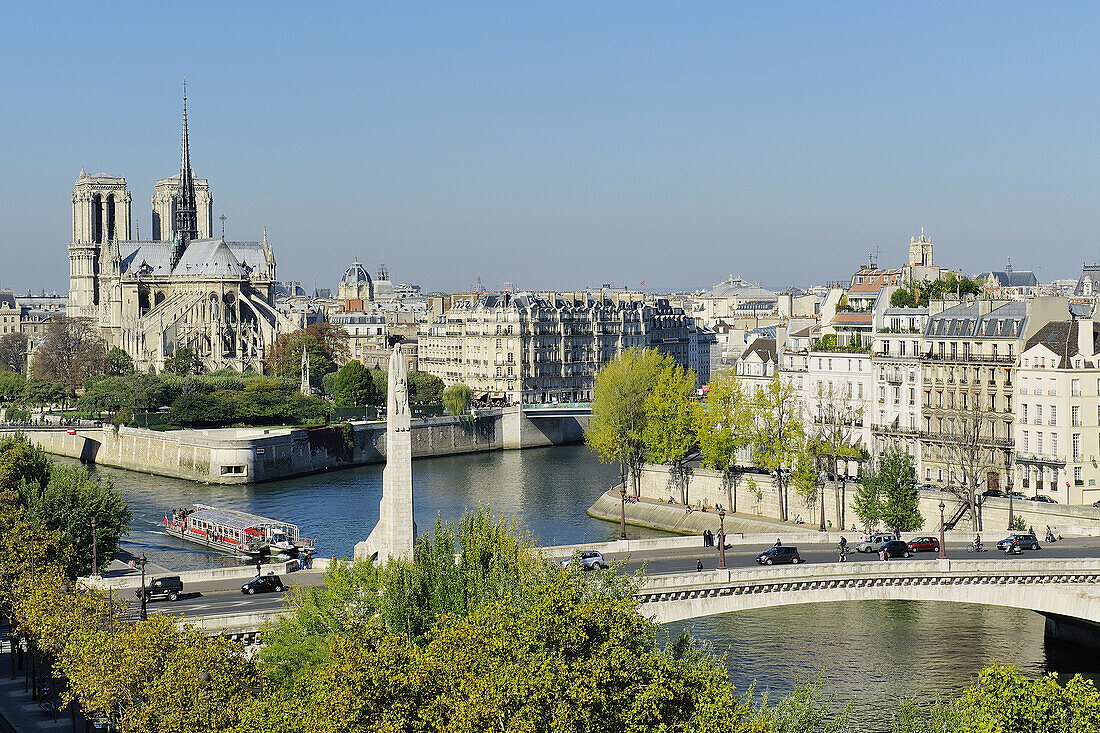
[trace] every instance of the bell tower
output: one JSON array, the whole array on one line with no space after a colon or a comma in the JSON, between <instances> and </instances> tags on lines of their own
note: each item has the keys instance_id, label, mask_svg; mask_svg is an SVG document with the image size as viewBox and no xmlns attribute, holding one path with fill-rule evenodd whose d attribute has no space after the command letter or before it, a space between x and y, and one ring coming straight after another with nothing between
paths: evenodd
<instances>
[{"instance_id":1,"label":"bell tower","mask_svg":"<svg viewBox=\"0 0 1100 733\"><path fill-rule=\"evenodd\" d=\"M100 298L99 286L100 254L105 243L130 240L131 236L131 196L124 177L100 173L88 176L82 167L72 195L72 237L69 247L70 271L70 289L67 310L68 315L94 317Z\"/></svg>"}]
</instances>

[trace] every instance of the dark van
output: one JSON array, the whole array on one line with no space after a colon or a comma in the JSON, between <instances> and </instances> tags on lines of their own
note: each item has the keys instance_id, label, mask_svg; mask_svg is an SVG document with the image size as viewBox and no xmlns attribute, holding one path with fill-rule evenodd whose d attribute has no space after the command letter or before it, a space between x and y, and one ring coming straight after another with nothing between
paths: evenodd
<instances>
[{"instance_id":1,"label":"dark van","mask_svg":"<svg viewBox=\"0 0 1100 733\"><path fill-rule=\"evenodd\" d=\"M166 598L170 601L177 601L183 590L183 584L180 576L165 576L153 579L146 585L145 596L145 600L162 599ZM142 592L140 589L135 592L140 600Z\"/></svg>"},{"instance_id":2,"label":"dark van","mask_svg":"<svg viewBox=\"0 0 1100 733\"><path fill-rule=\"evenodd\" d=\"M757 555L756 560L759 564L768 565L789 563L790 564L797 564L803 561L796 546L775 546Z\"/></svg>"}]
</instances>

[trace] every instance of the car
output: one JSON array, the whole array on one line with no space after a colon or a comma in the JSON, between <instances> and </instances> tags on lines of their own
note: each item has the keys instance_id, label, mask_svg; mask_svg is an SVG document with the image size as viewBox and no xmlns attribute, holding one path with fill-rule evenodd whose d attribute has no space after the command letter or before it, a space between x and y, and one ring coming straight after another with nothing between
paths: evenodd
<instances>
[{"instance_id":1,"label":"car","mask_svg":"<svg viewBox=\"0 0 1100 733\"><path fill-rule=\"evenodd\" d=\"M1028 498L1031 501L1043 503L1048 503L1057 504L1058 502L1050 496L1038 494Z\"/></svg>"},{"instance_id":2,"label":"car","mask_svg":"<svg viewBox=\"0 0 1100 733\"><path fill-rule=\"evenodd\" d=\"M183 584L180 576L163 576L151 580L145 587L145 601L167 598L171 602L178 600L183 591ZM142 596L142 590L138 589L134 594L140 599Z\"/></svg>"},{"instance_id":3,"label":"car","mask_svg":"<svg viewBox=\"0 0 1100 733\"><path fill-rule=\"evenodd\" d=\"M1091 505L1095 508L1100 508L1100 500L1096 501Z\"/></svg>"},{"instance_id":4,"label":"car","mask_svg":"<svg viewBox=\"0 0 1100 733\"><path fill-rule=\"evenodd\" d=\"M279 576L272 574L268 575L258 576L249 581L241 586L242 593L251 595L256 593L269 592L283 592L284 586Z\"/></svg>"},{"instance_id":5,"label":"car","mask_svg":"<svg viewBox=\"0 0 1100 733\"><path fill-rule=\"evenodd\" d=\"M872 535L866 540L859 542L856 547L857 551L862 553L871 552L879 552L884 544L888 542L896 539L894 535L890 533L877 533Z\"/></svg>"},{"instance_id":6,"label":"car","mask_svg":"<svg viewBox=\"0 0 1100 733\"><path fill-rule=\"evenodd\" d=\"M915 487L918 491L935 491L937 488L930 484L920 484Z\"/></svg>"},{"instance_id":7,"label":"car","mask_svg":"<svg viewBox=\"0 0 1100 733\"><path fill-rule=\"evenodd\" d=\"M1026 549L1037 550L1041 549L1036 536L1032 533L1023 532L1013 534L997 542L996 547L1000 550L1005 550L1015 541L1020 548Z\"/></svg>"},{"instance_id":8,"label":"car","mask_svg":"<svg viewBox=\"0 0 1100 733\"><path fill-rule=\"evenodd\" d=\"M891 540L883 544L879 551L880 553L885 551L888 557L899 557L908 558L912 556L913 552L905 541L897 540Z\"/></svg>"},{"instance_id":9,"label":"car","mask_svg":"<svg viewBox=\"0 0 1100 733\"><path fill-rule=\"evenodd\" d=\"M763 565L784 564L798 564L803 561L796 546L774 546L756 555L756 562Z\"/></svg>"},{"instance_id":10,"label":"car","mask_svg":"<svg viewBox=\"0 0 1100 733\"><path fill-rule=\"evenodd\" d=\"M582 570L605 569L609 567L603 555L597 551L581 551L579 555ZM560 562L563 568L569 566L573 558L568 558Z\"/></svg>"},{"instance_id":11,"label":"car","mask_svg":"<svg viewBox=\"0 0 1100 733\"><path fill-rule=\"evenodd\" d=\"M983 492L982 496L986 498L1006 498L1006 494L999 489L990 489Z\"/></svg>"},{"instance_id":12,"label":"car","mask_svg":"<svg viewBox=\"0 0 1100 733\"><path fill-rule=\"evenodd\" d=\"M938 551L940 547L938 538L931 536L921 536L911 540L907 543L911 552L930 551Z\"/></svg>"},{"instance_id":13,"label":"car","mask_svg":"<svg viewBox=\"0 0 1100 733\"><path fill-rule=\"evenodd\" d=\"M1024 499L1028 498L1021 492L1017 491L1008 492L1008 495L1015 499Z\"/></svg>"}]
</instances>

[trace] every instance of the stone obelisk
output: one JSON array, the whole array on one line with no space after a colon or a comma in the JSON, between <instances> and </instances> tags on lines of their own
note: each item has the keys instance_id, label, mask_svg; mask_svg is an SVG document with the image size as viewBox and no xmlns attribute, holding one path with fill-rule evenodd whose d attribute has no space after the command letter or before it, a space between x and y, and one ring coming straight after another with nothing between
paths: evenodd
<instances>
[{"instance_id":1,"label":"stone obelisk","mask_svg":"<svg viewBox=\"0 0 1100 733\"><path fill-rule=\"evenodd\" d=\"M366 541L355 545L355 559L374 558L379 564L392 557L411 557L416 535L416 527L413 517L413 489L410 423L411 419L408 398L408 377L406 360L398 344L392 352L389 365L387 410L386 463L383 474L383 488L378 522Z\"/></svg>"}]
</instances>

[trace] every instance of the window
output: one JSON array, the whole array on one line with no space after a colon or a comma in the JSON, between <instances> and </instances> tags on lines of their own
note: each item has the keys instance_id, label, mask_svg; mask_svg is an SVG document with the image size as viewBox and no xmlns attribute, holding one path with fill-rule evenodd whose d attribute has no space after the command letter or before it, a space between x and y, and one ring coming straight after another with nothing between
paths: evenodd
<instances>
[{"instance_id":1,"label":"window","mask_svg":"<svg viewBox=\"0 0 1100 733\"><path fill-rule=\"evenodd\" d=\"M1050 425L1057 425L1057 405L1050 405Z\"/></svg>"},{"instance_id":2,"label":"window","mask_svg":"<svg viewBox=\"0 0 1100 733\"><path fill-rule=\"evenodd\" d=\"M1035 405L1035 424L1043 424L1043 405Z\"/></svg>"},{"instance_id":3,"label":"window","mask_svg":"<svg viewBox=\"0 0 1100 733\"><path fill-rule=\"evenodd\" d=\"M1083 486L1084 484L1082 476L1082 467L1078 466L1074 468L1074 486Z\"/></svg>"},{"instance_id":4,"label":"window","mask_svg":"<svg viewBox=\"0 0 1100 733\"><path fill-rule=\"evenodd\" d=\"M1071 379L1071 396L1080 396L1080 379Z\"/></svg>"},{"instance_id":5,"label":"window","mask_svg":"<svg viewBox=\"0 0 1100 733\"><path fill-rule=\"evenodd\" d=\"M1036 455L1043 455L1043 432L1036 432Z\"/></svg>"},{"instance_id":6,"label":"window","mask_svg":"<svg viewBox=\"0 0 1100 733\"><path fill-rule=\"evenodd\" d=\"M1021 422L1025 424L1028 422L1028 404L1024 403L1020 405L1021 409L1021 415L1022 419Z\"/></svg>"},{"instance_id":7,"label":"window","mask_svg":"<svg viewBox=\"0 0 1100 733\"><path fill-rule=\"evenodd\" d=\"M1072 436L1072 442L1073 458L1074 462L1080 462L1081 458L1081 433L1074 433Z\"/></svg>"},{"instance_id":8,"label":"window","mask_svg":"<svg viewBox=\"0 0 1100 733\"><path fill-rule=\"evenodd\" d=\"M497 366L495 372L495 376L498 377L502 377L503 375L501 366Z\"/></svg>"},{"instance_id":9,"label":"window","mask_svg":"<svg viewBox=\"0 0 1100 733\"><path fill-rule=\"evenodd\" d=\"M1071 406L1071 426L1080 426L1080 406Z\"/></svg>"},{"instance_id":10,"label":"window","mask_svg":"<svg viewBox=\"0 0 1100 733\"><path fill-rule=\"evenodd\" d=\"M1022 431L1022 451L1025 455L1028 451L1028 431Z\"/></svg>"},{"instance_id":11,"label":"window","mask_svg":"<svg viewBox=\"0 0 1100 733\"><path fill-rule=\"evenodd\" d=\"M1058 451L1058 433L1051 433L1051 457L1057 457Z\"/></svg>"},{"instance_id":12,"label":"window","mask_svg":"<svg viewBox=\"0 0 1100 733\"><path fill-rule=\"evenodd\" d=\"M989 398L989 411L996 411L996 396L990 393Z\"/></svg>"}]
</instances>

